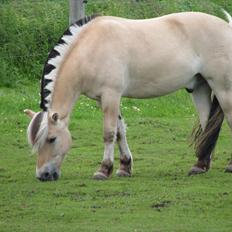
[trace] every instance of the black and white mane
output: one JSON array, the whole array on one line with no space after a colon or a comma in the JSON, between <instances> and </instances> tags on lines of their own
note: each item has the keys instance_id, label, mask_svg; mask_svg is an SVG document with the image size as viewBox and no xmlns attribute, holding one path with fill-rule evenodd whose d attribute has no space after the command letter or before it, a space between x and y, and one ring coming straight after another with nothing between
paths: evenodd
<instances>
[{"instance_id":1,"label":"black and white mane","mask_svg":"<svg viewBox=\"0 0 232 232\"><path fill-rule=\"evenodd\" d=\"M79 20L75 23L69 26L69 28L64 32L62 36L59 40L57 44L51 51L48 56L47 60L45 63L41 81L41 98L40 107L43 111L47 111L49 107L54 86L54 85L60 65L64 57L68 51L70 47L70 45L74 42L85 25L93 19L97 17L97 15L93 15L91 16L87 16L82 19Z\"/></svg>"},{"instance_id":2,"label":"black and white mane","mask_svg":"<svg viewBox=\"0 0 232 232\"><path fill-rule=\"evenodd\" d=\"M48 130L47 126L48 122L47 116L48 112L47 111L51 102L52 94L58 71L59 71L60 65L65 57L65 56L69 50L71 44L75 42L80 32L88 22L98 16L96 14L91 16L87 16L73 24L69 26L69 28L65 31L61 37L58 42L49 54L46 62L45 63L42 77L41 82L41 98L40 107L42 110L42 112L39 112L34 115L28 127L27 132L28 139L29 143L32 147L35 152L45 143L47 136Z\"/></svg>"}]
</instances>

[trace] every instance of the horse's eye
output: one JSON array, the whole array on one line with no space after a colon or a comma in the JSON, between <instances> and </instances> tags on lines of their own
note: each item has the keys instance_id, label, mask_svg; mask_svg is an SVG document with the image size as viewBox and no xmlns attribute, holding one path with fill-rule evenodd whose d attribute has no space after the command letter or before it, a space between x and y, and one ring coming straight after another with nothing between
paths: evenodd
<instances>
[{"instance_id":1,"label":"horse's eye","mask_svg":"<svg viewBox=\"0 0 232 232\"><path fill-rule=\"evenodd\" d=\"M49 143L54 143L56 139L56 137L51 137L53 138L48 138L47 141Z\"/></svg>"}]
</instances>

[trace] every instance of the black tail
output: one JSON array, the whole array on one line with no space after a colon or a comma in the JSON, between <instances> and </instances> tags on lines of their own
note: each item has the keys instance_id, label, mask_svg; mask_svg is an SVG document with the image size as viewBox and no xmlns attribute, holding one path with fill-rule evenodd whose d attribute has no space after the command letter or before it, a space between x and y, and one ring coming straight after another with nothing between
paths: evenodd
<instances>
[{"instance_id":1,"label":"black tail","mask_svg":"<svg viewBox=\"0 0 232 232\"><path fill-rule=\"evenodd\" d=\"M212 102L211 109L209 117L208 122L204 131L202 129L200 125L199 125L197 131L196 128L193 132L193 137L195 145L195 149L198 160L203 161L207 163L210 159L210 155L211 155L216 145L216 144L220 131L224 118L224 114L222 110L216 97L215 95Z\"/></svg>"}]
</instances>

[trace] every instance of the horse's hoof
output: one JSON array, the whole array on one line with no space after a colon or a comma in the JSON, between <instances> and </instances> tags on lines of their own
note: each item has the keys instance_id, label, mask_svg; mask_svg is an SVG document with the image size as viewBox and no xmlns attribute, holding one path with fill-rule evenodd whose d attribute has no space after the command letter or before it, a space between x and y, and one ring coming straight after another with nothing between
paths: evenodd
<instances>
[{"instance_id":1,"label":"horse's hoof","mask_svg":"<svg viewBox=\"0 0 232 232\"><path fill-rule=\"evenodd\" d=\"M189 172L188 175L189 176L200 174L202 174L206 172L207 171L203 169L196 166L193 166Z\"/></svg>"},{"instance_id":2,"label":"horse's hoof","mask_svg":"<svg viewBox=\"0 0 232 232\"><path fill-rule=\"evenodd\" d=\"M231 164L227 166L225 170L225 172L230 173L232 173L232 164Z\"/></svg>"},{"instance_id":3,"label":"horse's hoof","mask_svg":"<svg viewBox=\"0 0 232 232\"><path fill-rule=\"evenodd\" d=\"M116 172L116 175L119 177L131 177L131 173L127 172L123 170L118 169Z\"/></svg>"},{"instance_id":4,"label":"horse's hoof","mask_svg":"<svg viewBox=\"0 0 232 232\"><path fill-rule=\"evenodd\" d=\"M96 180L105 180L109 178L104 174L105 173L100 172L97 172L93 175L93 179Z\"/></svg>"}]
</instances>

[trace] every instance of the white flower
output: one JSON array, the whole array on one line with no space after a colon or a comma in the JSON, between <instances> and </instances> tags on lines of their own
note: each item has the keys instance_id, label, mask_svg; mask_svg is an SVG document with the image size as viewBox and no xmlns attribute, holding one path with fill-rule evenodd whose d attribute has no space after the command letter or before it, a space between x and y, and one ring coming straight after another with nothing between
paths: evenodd
<instances>
[{"instance_id":1,"label":"white flower","mask_svg":"<svg viewBox=\"0 0 232 232\"><path fill-rule=\"evenodd\" d=\"M134 106L132 106L132 109L139 112L141 111L138 107Z\"/></svg>"}]
</instances>

